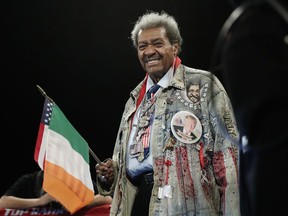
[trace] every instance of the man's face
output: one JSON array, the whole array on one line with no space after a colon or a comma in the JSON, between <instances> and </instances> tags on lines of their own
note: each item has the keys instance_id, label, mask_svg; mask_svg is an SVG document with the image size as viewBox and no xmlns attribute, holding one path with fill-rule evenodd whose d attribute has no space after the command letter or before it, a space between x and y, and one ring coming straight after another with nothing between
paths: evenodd
<instances>
[{"instance_id":1,"label":"man's face","mask_svg":"<svg viewBox=\"0 0 288 216\"><path fill-rule=\"evenodd\" d=\"M200 89L199 85L194 85L192 84L189 88L187 92L187 95L190 100L194 103L198 102L200 99Z\"/></svg>"},{"instance_id":2,"label":"man's face","mask_svg":"<svg viewBox=\"0 0 288 216\"><path fill-rule=\"evenodd\" d=\"M138 48L137 46L138 53L138 57L143 69L153 78L153 77L158 80L166 73L173 64L176 55L178 51L178 44L171 45L166 35L165 29L162 27L158 27L144 30L140 30L138 37Z\"/></svg>"},{"instance_id":3,"label":"man's face","mask_svg":"<svg viewBox=\"0 0 288 216\"><path fill-rule=\"evenodd\" d=\"M195 128L196 124L195 120L191 118L188 118L186 117L184 124L185 131L190 133L193 132L194 128Z\"/></svg>"}]
</instances>

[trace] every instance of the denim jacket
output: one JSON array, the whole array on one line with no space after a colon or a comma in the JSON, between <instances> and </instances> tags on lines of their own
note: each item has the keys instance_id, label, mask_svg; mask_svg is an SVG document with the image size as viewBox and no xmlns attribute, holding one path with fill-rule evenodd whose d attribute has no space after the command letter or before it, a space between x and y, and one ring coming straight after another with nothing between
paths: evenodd
<instances>
[{"instance_id":1,"label":"denim jacket","mask_svg":"<svg viewBox=\"0 0 288 216\"><path fill-rule=\"evenodd\" d=\"M150 150L153 156L154 184L150 201L149 216L165 216L169 215L178 216L199 215L204 216L213 215L231 215L236 216L240 215L238 175L238 132L230 100L224 88L218 79L211 72L192 68L180 64L176 69L171 84L158 95L155 104L155 111L151 134ZM136 103L144 79L130 94L123 113L114 149L113 156L115 176L113 185L108 191L99 184L99 193L108 194L114 193L110 216L115 215L129 216L137 188L133 186L126 177L126 155L131 124L131 117L136 109ZM197 142L187 144L173 134L171 123L173 118L179 111L187 111L194 114L198 118L202 132ZM186 86L191 81L200 85L200 102L194 103L188 99ZM159 195L160 190L170 186L169 193L163 196Z\"/></svg>"}]
</instances>

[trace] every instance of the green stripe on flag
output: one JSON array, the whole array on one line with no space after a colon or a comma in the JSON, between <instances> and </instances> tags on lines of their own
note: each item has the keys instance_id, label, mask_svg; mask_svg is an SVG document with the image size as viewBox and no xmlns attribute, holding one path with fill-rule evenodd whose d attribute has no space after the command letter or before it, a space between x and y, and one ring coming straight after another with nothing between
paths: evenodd
<instances>
[{"instance_id":1,"label":"green stripe on flag","mask_svg":"<svg viewBox=\"0 0 288 216\"><path fill-rule=\"evenodd\" d=\"M54 103L53 110L49 127L49 129L54 131L60 134L68 140L72 148L80 154L81 154L85 161L89 164L89 149L88 144L68 120L64 114L58 106Z\"/></svg>"}]
</instances>

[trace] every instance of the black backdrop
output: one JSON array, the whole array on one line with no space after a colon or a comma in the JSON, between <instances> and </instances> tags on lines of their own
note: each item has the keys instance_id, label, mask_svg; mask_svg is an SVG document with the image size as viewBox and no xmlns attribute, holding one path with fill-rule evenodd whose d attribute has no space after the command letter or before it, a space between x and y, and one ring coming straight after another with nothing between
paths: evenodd
<instances>
[{"instance_id":1,"label":"black backdrop","mask_svg":"<svg viewBox=\"0 0 288 216\"><path fill-rule=\"evenodd\" d=\"M62 110L73 125L89 144L90 148L96 153L101 160L112 155L113 146L124 105L132 88L142 79L144 75L129 37L133 26L133 22L148 9L155 10L163 10L175 16L178 21L184 41L183 50L180 55L183 63L190 66L203 69L209 69L213 49L217 35L222 25L232 10L228 0L148 0L144 1L132 0L109 0L105 1L93 0L2 0L0 5L1 19L1 101L1 165L0 195L22 174L36 170L38 166L34 161L33 156L44 99L37 89L36 84L40 85ZM91 172L93 179L95 162L91 156Z\"/></svg>"}]
</instances>

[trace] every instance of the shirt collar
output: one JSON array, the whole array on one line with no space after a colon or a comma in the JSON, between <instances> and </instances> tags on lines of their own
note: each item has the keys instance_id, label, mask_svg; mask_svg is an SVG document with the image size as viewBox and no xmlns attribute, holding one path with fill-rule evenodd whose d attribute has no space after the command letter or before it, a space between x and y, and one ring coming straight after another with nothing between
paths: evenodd
<instances>
[{"instance_id":1,"label":"shirt collar","mask_svg":"<svg viewBox=\"0 0 288 216\"><path fill-rule=\"evenodd\" d=\"M174 69L174 67L172 66L165 75L161 78L157 84L160 85L161 88L165 88L168 87L173 77ZM146 87L146 93L154 84L154 83L150 77L149 75L147 80Z\"/></svg>"}]
</instances>

